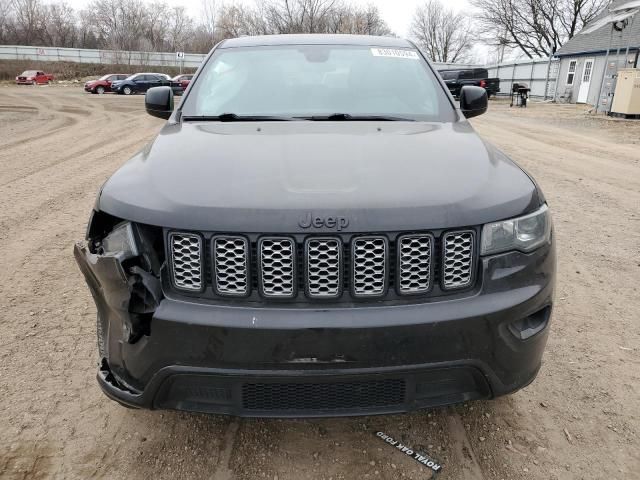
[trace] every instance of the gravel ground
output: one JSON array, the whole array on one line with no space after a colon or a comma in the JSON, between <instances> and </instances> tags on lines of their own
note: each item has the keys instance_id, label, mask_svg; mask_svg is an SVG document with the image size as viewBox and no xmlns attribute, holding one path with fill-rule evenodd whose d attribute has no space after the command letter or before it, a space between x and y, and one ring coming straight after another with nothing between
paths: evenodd
<instances>
[{"instance_id":1,"label":"gravel ground","mask_svg":"<svg viewBox=\"0 0 640 480\"><path fill-rule=\"evenodd\" d=\"M559 279L552 333L541 373L532 385L509 397L406 415L324 420L243 420L216 416L124 409L103 396L96 383L95 306L71 255L73 242L83 237L87 217L99 186L120 164L153 137L163 123L144 114L142 97L90 96L75 87L0 87L0 257L3 261L0 296L0 478L146 478L276 479L429 478L431 472L374 436L379 429L436 458L444 467L439 479L626 479L640 476L640 293L640 124L588 117L580 106L531 104L527 110L512 110L502 102L491 102L490 113L472 121L480 133L505 151L536 177L546 194L554 214L558 243Z\"/></svg>"}]
</instances>

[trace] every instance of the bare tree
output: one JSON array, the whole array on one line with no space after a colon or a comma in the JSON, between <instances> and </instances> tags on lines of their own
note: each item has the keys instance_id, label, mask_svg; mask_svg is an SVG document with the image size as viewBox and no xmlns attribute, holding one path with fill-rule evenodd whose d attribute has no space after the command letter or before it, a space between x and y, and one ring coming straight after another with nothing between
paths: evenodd
<instances>
[{"instance_id":1,"label":"bare tree","mask_svg":"<svg viewBox=\"0 0 640 480\"><path fill-rule=\"evenodd\" d=\"M188 16L184 7L174 6L166 0L95 0L85 9L76 12L65 0L0 0L0 43L53 46L77 46L83 48L104 48L118 52L141 50L157 51L178 50L206 53L220 40L237 36L282 33L346 33L380 35L392 34L375 6L356 6L348 0L256 0L253 5L242 3L224 5L217 0L201 0L201 16L196 20ZM122 63L128 60L123 54L116 54Z\"/></svg>"},{"instance_id":2,"label":"bare tree","mask_svg":"<svg viewBox=\"0 0 640 480\"><path fill-rule=\"evenodd\" d=\"M139 0L99 0L92 5L92 21L100 36L105 42L107 47L116 50L134 51L139 49L144 37L147 14L144 4Z\"/></svg>"},{"instance_id":3,"label":"bare tree","mask_svg":"<svg viewBox=\"0 0 640 480\"><path fill-rule=\"evenodd\" d=\"M465 15L444 7L440 0L426 0L424 4L418 7L414 13L411 25L411 35L425 52L433 61L447 63L451 63L465 60L469 55L473 46L474 35L472 31L470 18Z\"/></svg>"},{"instance_id":4,"label":"bare tree","mask_svg":"<svg viewBox=\"0 0 640 480\"><path fill-rule=\"evenodd\" d=\"M177 6L170 9L167 21L167 40L169 49L173 51L184 50L186 46L192 30L192 20L187 16L185 8L181 6Z\"/></svg>"},{"instance_id":5,"label":"bare tree","mask_svg":"<svg viewBox=\"0 0 640 480\"><path fill-rule=\"evenodd\" d=\"M13 12L11 0L0 0L0 44L7 43L9 42L12 36L12 31L13 23L11 17Z\"/></svg>"},{"instance_id":6,"label":"bare tree","mask_svg":"<svg viewBox=\"0 0 640 480\"><path fill-rule=\"evenodd\" d=\"M144 35L147 45L147 49L153 51L162 51L165 47L165 40L167 36L169 11L170 9L168 5L162 1L156 0L149 4L146 9L146 14L143 23Z\"/></svg>"},{"instance_id":7,"label":"bare tree","mask_svg":"<svg viewBox=\"0 0 640 480\"><path fill-rule=\"evenodd\" d=\"M43 23L43 33L45 37L47 45L63 47L74 47L77 41L78 31L75 11L70 5L63 1L46 5Z\"/></svg>"},{"instance_id":8,"label":"bare tree","mask_svg":"<svg viewBox=\"0 0 640 480\"><path fill-rule=\"evenodd\" d=\"M472 0L473 5L477 7L480 21L481 31L486 42L490 45L517 49L530 58L552 55L569 39L579 32L583 26L593 20L609 2L609 0Z\"/></svg>"},{"instance_id":9,"label":"bare tree","mask_svg":"<svg viewBox=\"0 0 640 480\"><path fill-rule=\"evenodd\" d=\"M30 45L38 41L42 36L43 22L45 15L45 8L40 0L12 0L12 7L14 14L14 25L16 40L23 44Z\"/></svg>"},{"instance_id":10,"label":"bare tree","mask_svg":"<svg viewBox=\"0 0 640 480\"><path fill-rule=\"evenodd\" d=\"M202 0L201 19L201 30L207 34L211 49L216 42L216 22L218 11L217 0Z\"/></svg>"}]
</instances>

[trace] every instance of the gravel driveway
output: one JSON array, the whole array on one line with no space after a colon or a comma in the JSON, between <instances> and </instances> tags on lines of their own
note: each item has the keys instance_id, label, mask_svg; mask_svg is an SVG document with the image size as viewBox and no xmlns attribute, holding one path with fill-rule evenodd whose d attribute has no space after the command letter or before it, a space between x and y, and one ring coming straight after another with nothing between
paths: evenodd
<instances>
[{"instance_id":1,"label":"gravel driveway","mask_svg":"<svg viewBox=\"0 0 640 480\"><path fill-rule=\"evenodd\" d=\"M78 87L0 87L0 346L0 478L125 478L298 479L429 478L431 471L374 436L380 430L438 460L444 466L439 479L526 479L639 478L640 469L640 124L584 116L582 107L532 104L527 110L511 110L502 102L491 102L490 113L472 121L482 135L509 154L537 178L553 210L558 243L559 279L552 332L541 373L532 385L510 397L405 415L323 420L246 420L193 414L128 410L104 398L96 383L95 306L71 255L73 242L81 238L97 191L106 178L157 132L163 123L144 114L142 96L86 95Z\"/></svg>"}]
</instances>

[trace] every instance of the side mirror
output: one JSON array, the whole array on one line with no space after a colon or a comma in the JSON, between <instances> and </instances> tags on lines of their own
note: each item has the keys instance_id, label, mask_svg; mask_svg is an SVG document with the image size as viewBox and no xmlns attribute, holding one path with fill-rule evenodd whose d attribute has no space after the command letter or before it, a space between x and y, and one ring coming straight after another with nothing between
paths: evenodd
<instances>
[{"instance_id":1,"label":"side mirror","mask_svg":"<svg viewBox=\"0 0 640 480\"><path fill-rule=\"evenodd\" d=\"M152 116L160 118L167 119L171 116L174 108L174 97L172 89L166 86L162 86L158 87L154 87L147 90L145 97L145 108L147 113Z\"/></svg>"},{"instance_id":2,"label":"side mirror","mask_svg":"<svg viewBox=\"0 0 640 480\"><path fill-rule=\"evenodd\" d=\"M486 90L482 87L470 86L464 86L461 91L459 99L460 101L460 109L467 119L484 114L488 108L488 98Z\"/></svg>"}]
</instances>

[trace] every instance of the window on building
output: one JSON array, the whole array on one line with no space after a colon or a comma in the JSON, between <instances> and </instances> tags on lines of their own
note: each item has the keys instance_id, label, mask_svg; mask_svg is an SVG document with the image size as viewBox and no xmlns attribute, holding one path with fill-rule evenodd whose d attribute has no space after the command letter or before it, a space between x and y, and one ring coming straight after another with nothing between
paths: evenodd
<instances>
[{"instance_id":1,"label":"window on building","mask_svg":"<svg viewBox=\"0 0 640 480\"><path fill-rule=\"evenodd\" d=\"M577 61L575 60L571 60L569 64L569 68L568 71L566 84L570 86L571 85L573 85L576 71L576 65Z\"/></svg>"}]
</instances>

